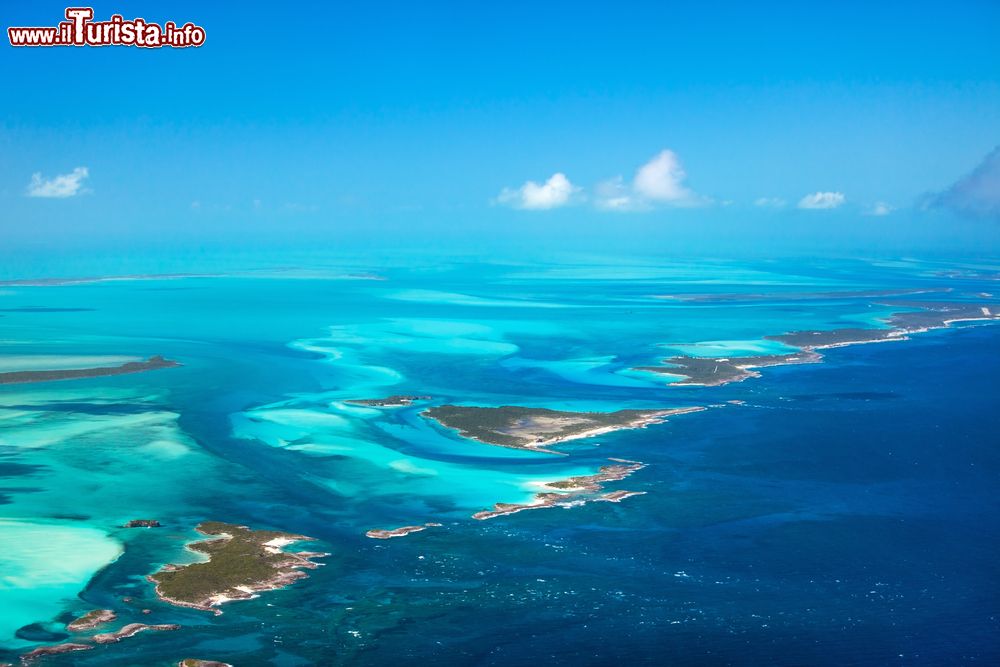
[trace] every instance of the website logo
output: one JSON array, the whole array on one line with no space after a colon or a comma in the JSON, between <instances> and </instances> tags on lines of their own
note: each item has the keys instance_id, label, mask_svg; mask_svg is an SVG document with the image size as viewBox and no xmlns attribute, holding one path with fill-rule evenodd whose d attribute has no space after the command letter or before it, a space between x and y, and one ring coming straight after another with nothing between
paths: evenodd
<instances>
[{"instance_id":1,"label":"website logo","mask_svg":"<svg viewBox=\"0 0 1000 667\"><path fill-rule=\"evenodd\" d=\"M205 43L206 33L204 28L189 22L179 26L171 20L161 25L138 18L127 20L120 14L113 14L108 21L93 21L95 11L90 7L70 7L65 10L65 20L55 26L45 27L8 27L7 32L12 47L101 46L133 46L143 48L158 48L167 47L176 48L199 47Z\"/></svg>"}]
</instances>

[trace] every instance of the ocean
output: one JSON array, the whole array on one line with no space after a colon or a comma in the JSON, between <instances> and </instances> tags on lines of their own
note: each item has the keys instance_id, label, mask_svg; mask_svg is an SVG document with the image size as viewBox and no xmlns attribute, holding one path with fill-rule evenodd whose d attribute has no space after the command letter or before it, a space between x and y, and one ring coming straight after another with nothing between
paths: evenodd
<instances>
[{"instance_id":1,"label":"ocean","mask_svg":"<svg viewBox=\"0 0 1000 667\"><path fill-rule=\"evenodd\" d=\"M928 300L995 304L996 281L969 264L913 261L589 261L557 263L391 263L346 269L333 263L121 276L0 285L0 372L113 365L161 354L183 366L125 375L0 387L0 663L42 646L80 639L64 625L90 608L116 610L115 628L131 622L181 624L179 631L146 632L110 645L43 659L54 665L171 665L186 657L240 665L534 664L833 665L996 663L1000 658L1000 500L1000 326L965 321L898 341L827 349L822 363L762 368L758 377L719 386L676 386L676 376L633 370L677 354L728 358L788 352L766 336L798 330L883 327L886 316ZM289 587L223 605L219 615L160 602L145 577L167 564L197 560L185 547L205 519L310 535L325 564ZM540 407L573 412L708 407L658 424L557 444L560 455L494 446L463 438L420 415L428 406L443 405ZM529 503L547 482L594 473L612 458L643 462L646 467L607 488L643 492L623 500L538 509L480 521L471 515L499 503ZM365 537L366 530L430 523L443 525L389 541ZM400 394L431 397L400 408L375 408L348 402ZM135 518L157 519L161 529L122 529Z\"/></svg>"}]
</instances>

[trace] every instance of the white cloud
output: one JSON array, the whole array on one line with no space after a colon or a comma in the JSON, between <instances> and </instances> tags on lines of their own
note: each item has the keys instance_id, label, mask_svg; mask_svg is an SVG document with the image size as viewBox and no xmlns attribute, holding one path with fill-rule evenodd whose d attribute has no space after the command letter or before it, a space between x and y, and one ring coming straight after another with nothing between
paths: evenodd
<instances>
[{"instance_id":1,"label":"white cloud","mask_svg":"<svg viewBox=\"0 0 1000 667\"><path fill-rule=\"evenodd\" d=\"M627 185L621 176L617 176L598 185L596 189L596 206L606 210L628 211L649 210L656 204L672 206L696 206L710 203L709 199L697 195L684 184L686 173L676 153L666 148L654 156L647 162L638 168L631 184Z\"/></svg>"},{"instance_id":2,"label":"white cloud","mask_svg":"<svg viewBox=\"0 0 1000 667\"><path fill-rule=\"evenodd\" d=\"M683 185L686 174L676 154L670 150L663 150L638 169L633 182L633 189L640 196L649 200L676 204L689 202L694 196L692 192Z\"/></svg>"},{"instance_id":3,"label":"white cloud","mask_svg":"<svg viewBox=\"0 0 1000 667\"><path fill-rule=\"evenodd\" d=\"M678 206L698 206L713 203L710 199L696 194L685 185L686 174L677 155L672 150L663 150L638 168L632 181L628 182L620 175L599 183L593 190L593 196L589 198L597 208L616 211L640 211L652 209L655 205ZM559 172L550 177L543 185L530 180L518 188L504 188L493 202L518 208L539 210L557 208L586 198L581 188L571 183L564 173Z\"/></svg>"},{"instance_id":4,"label":"white cloud","mask_svg":"<svg viewBox=\"0 0 1000 667\"><path fill-rule=\"evenodd\" d=\"M755 206L767 208L781 208L785 206L787 202L784 199L776 197L761 197L754 201Z\"/></svg>"},{"instance_id":5,"label":"white cloud","mask_svg":"<svg viewBox=\"0 0 1000 667\"><path fill-rule=\"evenodd\" d=\"M866 214L879 217L889 215L895 208L885 202L879 201L874 204L866 210Z\"/></svg>"},{"instance_id":6,"label":"white cloud","mask_svg":"<svg viewBox=\"0 0 1000 667\"><path fill-rule=\"evenodd\" d=\"M565 174L558 172L550 177L543 185L533 181L527 181L518 189L505 188L498 196L495 202L523 209L542 210L556 208L569 204L573 195L582 189L572 184Z\"/></svg>"},{"instance_id":7,"label":"white cloud","mask_svg":"<svg viewBox=\"0 0 1000 667\"><path fill-rule=\"evenodd\" d=\"M77 167L71 173L59 175L47 180L42 178L41 173L37 172L33 174L27 189L27 196L31 197L52 198L68 198L86 191L82 188L84 180L88 177L89 173L87 167Z\"/></svg>"},{"instance_id":8,"label":"white cloud","mask_svg":"<svg viewBox=\"0 0 1000 667\"><path fill-rule=\"evenodd\" d=\"M845 194L838 192L817 192L804 196L798 203L798 208L803 209L832 209L841 206L846 200Z\"/></svg>"}]
</instances>

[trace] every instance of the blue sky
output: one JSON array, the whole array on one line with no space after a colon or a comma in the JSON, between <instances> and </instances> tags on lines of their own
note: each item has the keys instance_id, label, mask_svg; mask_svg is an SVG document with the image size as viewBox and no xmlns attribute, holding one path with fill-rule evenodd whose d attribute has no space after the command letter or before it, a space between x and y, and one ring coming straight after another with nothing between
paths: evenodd
<instances>
[{"instance_id":1,"label":"blue sky","mask_svg":"<svg viewBox=\"0 0 1000 667\"><path fill-rule=\"evenodd\" d=\"M161 23L193 21L207 29L207 43L199 49L72 48L0 50L4 106L0 124L0 250L39 253L95 249L186 248L323 244L343 248L428 242L483 249L565 246L660 252L831 252L1000 254L1000 222L992 199L974 213L942 195L973 171L1000 142L1000 5L994 2L667 3L241 3L242 12L218 2L94 2L98 20L117 13ZM41 1L3 4L3 26L57 24L66 4ZM992 170L985 178L987 197L998 197Z\"/></svg>"}]
</instances>

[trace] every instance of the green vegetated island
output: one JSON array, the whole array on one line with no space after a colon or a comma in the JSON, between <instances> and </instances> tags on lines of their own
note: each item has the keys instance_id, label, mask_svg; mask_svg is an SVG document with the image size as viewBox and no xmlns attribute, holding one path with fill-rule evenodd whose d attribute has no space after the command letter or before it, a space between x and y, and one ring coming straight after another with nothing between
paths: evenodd
<instances>
[{"instance_id":1,"label":"green vegetated island","mask_svg":"<svg viewBox=\"0 0 1000 667\"><path fill-rule=\"evenodd\" d=\"M204 535L215 538L190 543L188 549L208 557L206 561L183 565L167 565L147 579L154 583L157 597L171 604L222 613L217 607L226 602L251 598L261 591L279 589L307 576L302 570L320 567L312 559L330 555L325 553L285 551L285 547L298 542L314 540L308 537L279 531L253 530L247 527L219 522L204 522L195 529ZM81 636L118 619L116 612L110 609L94 609L68 622L65 629L78 635L73 641L39 647L21 656L21 663L27 664L44 657L92 649L99 645L111 644L147 631L167 631L181 629L177 624L128 623L116 630ZM177 664L213 667L226 663L188 658ZM137 525L145 526L157 522L139 519Z\"/></svg>"},{"instance_id":2,"label":"green vegetated island","mask_svg":"<svg viewBox=\"0 0 1000 667\"><path fill-rule=\"evenodd\" d=\"M420 414L447 428L455 430L462 436L485 444L555 454L562 453L547 448L555 443L591 437L618 430L640 428L664 421L672 416L705 410L702 406L651 410L629 409L612 412L578 412L519 406L502 406L496 407L444 405L429 408ZM605 491L605 485L622 480L644 467L644 463L612 458L612 464L602 466L595 474L545 482L527 503L497 503L490 509L477 512L471 518L484 520L528 510L559 506L567 507L595 501L617 502L644 492L623 490ZM440 524L424 524L391 529L373 529L366 534L369 538L383 539L404 536Z\"/></svg>"},{"instance_id":3,"label":"green vegetated island","mask_svg":"<svg viewBox=\"0 0 1000 667\"><path fill-rule=\"evenodd\" d=\"M208 557L207 561L183 565L169 565L147 578L154 583L157 596L171 604L222 613L216 607L229 601L249 599L262 591L279 589L307 576L302 569L314 569L321 565L313 560L330 554L315 552L285 552L285 547L297 542L310 541L314 538L277 531L251 529L245 526L210 521L199 524L196 530L204 535L216 538L190 543L188 549Z\"/></svg>"},{"instance_id":4,"label":"green vegetated island","mask_svg":"<svg viewBox=\"0 0 1000 667\"><path fill-rule=\"evenodd\" d=\"M892 314L886 321L887 328L877 329L854 328L796 331L779 335L765 336L766 340L777 341L799 350L794 353L722 358L708 358L680 355L664 359L663 365L639 367L635 369L683 378L672 384L681 385L716 386L761 376L757 369L772 366L820 362L823 358L818 350L861 344L907 340L909 335L947 327L954 322L1000 320L1000 306L973 303L911 302L895 302L880 305L897 306L908 310Z\"/></svg>"},{"instance_id":5,"label":"green vegetated island","mask_svg":"<svg viewBox=\"0 0 1000 667\"><path fill-rule=\"evenodd\" d=\"M547 447L560 442L589 437L617 430L639 428L664 421L671 416L704 410L701 406L671 409L649 410L630 409L611 412L576 412L517 406L484 407L473 406L444 405L429 408L421 414L447 428L456 430L463 436L483 443L505 447L558 454Z\"/></svg>"},{"instance_id":6,"label":"green vegetated island","mask_svg":"<svg viewBox=\"0 0 1000 667\"><path fill-rule=\"evenodd\" d=\"M0 373L0 385L7 384L19 384L90 378L130 374L180 366L179 362L167 359L159 355L155 355L144 361L127 362L117 366L74 369L31 370L6 372Z\"/></svg>"}]
</instances>

